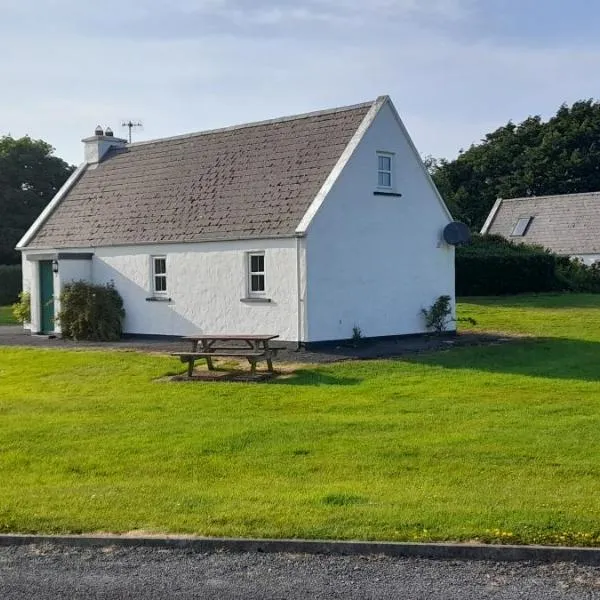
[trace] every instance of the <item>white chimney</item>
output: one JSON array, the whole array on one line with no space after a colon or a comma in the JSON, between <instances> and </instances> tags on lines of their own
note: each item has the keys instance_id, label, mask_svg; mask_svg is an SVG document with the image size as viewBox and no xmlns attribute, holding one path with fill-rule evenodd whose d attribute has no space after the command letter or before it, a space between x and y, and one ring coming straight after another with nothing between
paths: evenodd
<instances>
[{"instance_id":1,"label":"white chimney","mask_svg":"<svg viewBox=\"0 0 600 600\"><path fill-rule=\"evenodd\" d=\"M83 139L84 147L84 158L86 163L91 164L99 164L107 151L112 147L122 148L127 144L127 140L115 137L111 129L107 127L104 131L101 126L97 126L93 136Z\"/></svg>"}]
</instances>

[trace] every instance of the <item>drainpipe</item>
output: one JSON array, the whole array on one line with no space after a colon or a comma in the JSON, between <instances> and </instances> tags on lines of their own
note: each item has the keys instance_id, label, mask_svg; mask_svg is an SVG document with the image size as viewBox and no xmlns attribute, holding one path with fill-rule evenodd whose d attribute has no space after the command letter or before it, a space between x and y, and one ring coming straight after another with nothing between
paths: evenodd
<instances>
[{"instance_id":1,"label":"drainpipe","mask_svg":"<svg viewBox=\"0 0 600 600\"><path fill-rule=\"evenodd\" d=\"M302 318L302 297L301 274L300 244L301 235L296 235L296 267L297 289L297 350L300 350L302 334L302 327L303 323Z\"/></svg>"}]
</instances>

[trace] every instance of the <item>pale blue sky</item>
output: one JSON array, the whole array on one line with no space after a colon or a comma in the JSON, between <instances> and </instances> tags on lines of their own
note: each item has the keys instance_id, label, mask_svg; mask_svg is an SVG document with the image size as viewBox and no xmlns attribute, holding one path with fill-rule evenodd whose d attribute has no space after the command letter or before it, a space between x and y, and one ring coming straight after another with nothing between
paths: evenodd
<instances>
[{"instance_id":1,"label":"pale blue sky","mask_svg":"<svg viewBox=\"0 0 600 600\"><path fill-rule=\"evenodd\" d=\"M0 134L25 135L44 139L56 147L58 155L73 163L82 162L81 138L91 134L96 125L111 126L117 135L125 134L119 123L130 118L142 120L145 128L134 135L137 140L148 139L360 102L390 94L422 154L451 158L487 132L511 119L519 121L531 114L552 115L561 103L600 96L600 40L596 31L600 18L600 7L588 0L203 0L0 0Z\"/></svg>"}]
</instances>

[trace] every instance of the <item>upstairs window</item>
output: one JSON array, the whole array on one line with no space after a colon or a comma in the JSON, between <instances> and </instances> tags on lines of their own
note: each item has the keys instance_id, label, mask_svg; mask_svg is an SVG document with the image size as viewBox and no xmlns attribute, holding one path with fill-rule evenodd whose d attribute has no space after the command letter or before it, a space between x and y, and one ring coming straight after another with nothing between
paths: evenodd
<instances>
[{"instance_id":1,"label":"upstairs window","mask_svg":"<svg viewBox=\"0 0 600 600\"><path fill-rule=\"evenodd\" d=\"M511 236L516 237L523 237L527 232L531 224L533 217L529 216L530 217L523 217L519 218L517 222L512 231Z\"/></svg>"},{"instance_id":2,"label":"upstairs window","mask_svg":"<svg viewBox=\"0 0 600 600\"><path fill-rule=\"evenodd\" d=\"M377 155L378 164L377 187L387 189L391 189L393 186L393 155L389 153L378 152Z\"/></svg>"},{"instance_id":3,"label":"upstairs window","mask_svg":"<svg viewBox=\"0 0 600 600\"><path fill-rule=\"evenodd\" d=\"M264 295L265 291L265 258L264 253L248 253L248 291L250 296Z\"/></svg>"},{"instance_id":4,"label":"upstairs window","mask_svg":"<svg viewBox=\"0 0 600 600\"><path fill-rule=\"evenodd\" d=\"M167 279L166 256L151 256L152 270L152 291L156 294L166 294L167 290Z\"/></svg>"}]
</instances>

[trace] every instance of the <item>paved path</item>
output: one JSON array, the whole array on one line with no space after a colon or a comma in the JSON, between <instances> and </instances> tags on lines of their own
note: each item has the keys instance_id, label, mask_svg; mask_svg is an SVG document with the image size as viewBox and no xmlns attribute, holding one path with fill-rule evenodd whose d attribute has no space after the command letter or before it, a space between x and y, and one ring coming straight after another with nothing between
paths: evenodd
<instances>
[{"instance_id":1,"label":"paved path","mask_svg":"<svg viewBox=\"0 0 600 600\"><path fill-rule=\"evenodd\" d=\"M483 600L487 599L570 600L600 599L600 569L567 564L539 565L530 564L439 561L377 557L342 557L278 554L197 554L189 551L134 548L62 548L48 545L0 547L0 598L7 600L36 599L42 600L57 599L81 600L86 599L184 599L223 600L234 599L261 600L330 599Z\"/></svg>"}]
</instances>

